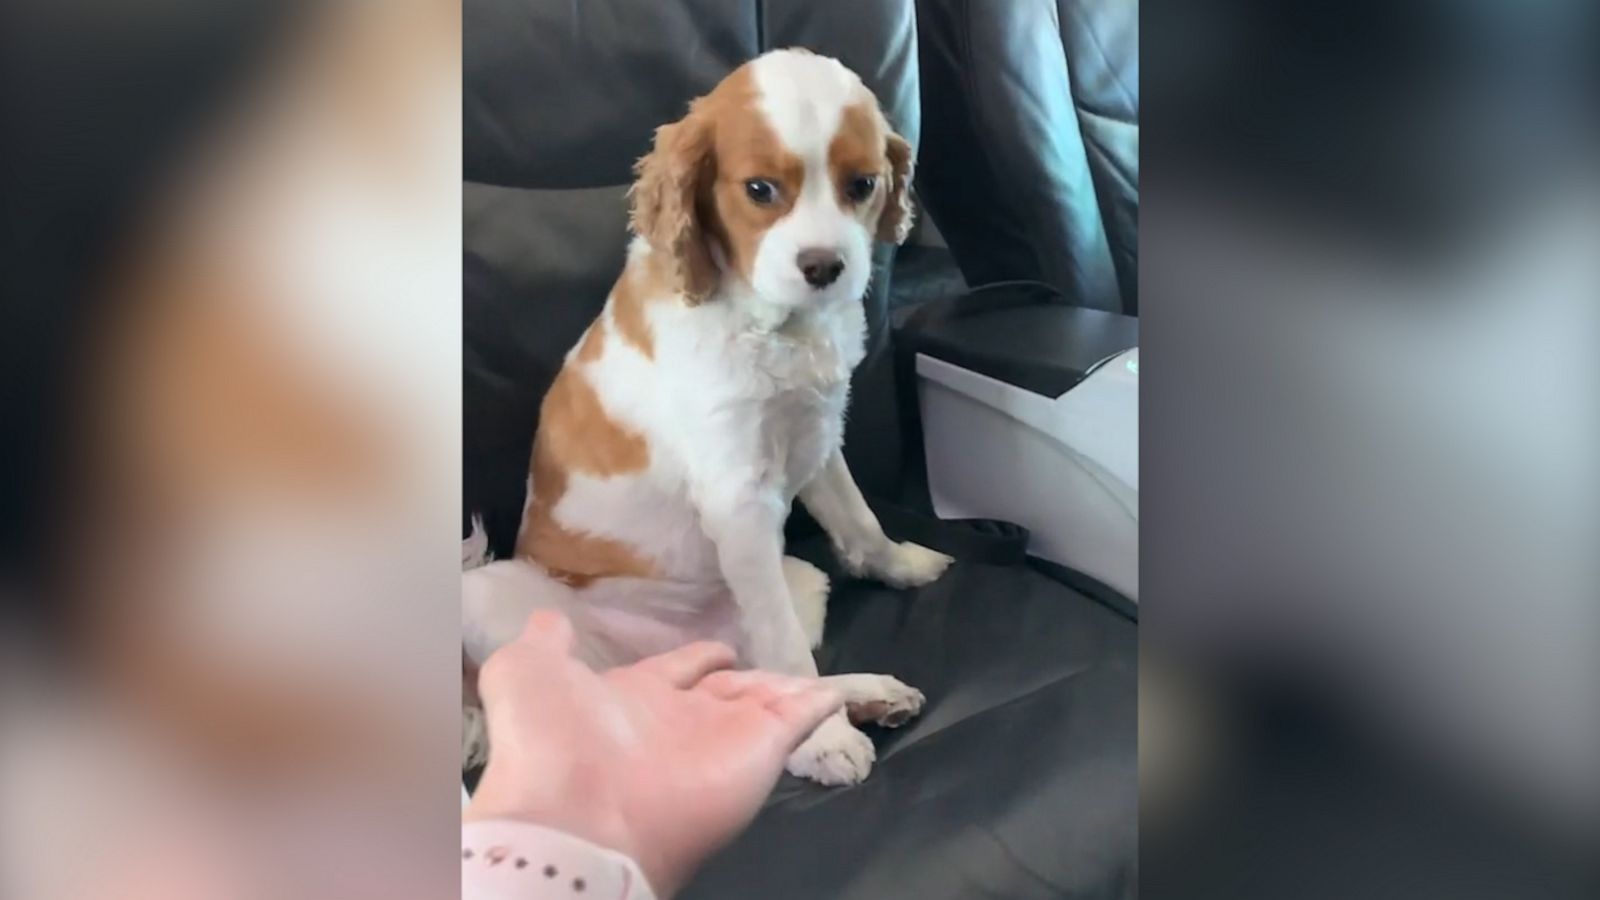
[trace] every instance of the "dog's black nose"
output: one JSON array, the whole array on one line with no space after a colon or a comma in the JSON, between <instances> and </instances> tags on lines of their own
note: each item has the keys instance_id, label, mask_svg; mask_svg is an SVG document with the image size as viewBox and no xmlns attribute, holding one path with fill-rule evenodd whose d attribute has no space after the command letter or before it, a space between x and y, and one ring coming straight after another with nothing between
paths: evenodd
<instances>
[{"instance_id":1,"label":"dog's black nose","mask_svg":"<svg viewBox=\"0 0 1600 900\"><path fill-rule=\"evenodd\" d=\"M816 288L825 287L835 282L844 269L844 262L837 252L828 249L812 248L801 251L797 257L797 263L807 283Z\"/></svg>"}]
</instances>

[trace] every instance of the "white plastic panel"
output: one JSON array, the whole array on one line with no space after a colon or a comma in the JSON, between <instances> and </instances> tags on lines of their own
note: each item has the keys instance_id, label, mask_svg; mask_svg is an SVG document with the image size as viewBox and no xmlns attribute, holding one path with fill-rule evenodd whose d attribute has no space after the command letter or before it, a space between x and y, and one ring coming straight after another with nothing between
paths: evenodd
<instances>
[{"instance_id":1,"label":"white plastic panel","mask_svg":"<svg viewBox=\"0 0 1600 900\"><path fill-rule=\"evenodd\" d=\"M1136 601L1138 594L1138 349L1112 357L1061 398L1048 398L921 354L916 360L931 493L937 514L947 518L974 517L1006 519L1025 526L1032 534L1029 553L1096 577Z\"/></svg>"}]
</instances>

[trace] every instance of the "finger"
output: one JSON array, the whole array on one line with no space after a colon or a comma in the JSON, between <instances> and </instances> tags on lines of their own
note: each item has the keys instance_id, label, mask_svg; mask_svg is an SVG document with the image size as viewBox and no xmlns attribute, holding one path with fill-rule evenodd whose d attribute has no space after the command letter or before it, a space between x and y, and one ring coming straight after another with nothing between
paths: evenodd
<instances>
[{"instance_id":1,"label":"finger","mask_svg":"<svg viewBox=\"0 0 1600 900\"><path fill-rule=\"evenodd\" d=\"M635 670L660 678L680 688L691 688L712 673L729 668L736 662L736 653L725 644L701 641L644 660L634 666Z\"/></svg>"},{"instance_id":2,"label":"finger","mask_svg":"<svg viewBox=\"0 0 1600 900\"><path fill-rule=\"evenodd\" d=\"M723 698L740 710L761 711L763 715L769 715L765 711L768 706L786 696L808 690L808 684L799 680L792 680L792 684L783 679L756 678L748 680L731 695Z\"/></svg>"},{"instance_id":3,"label":"finger","mask_svg":"<svg viewBox=\"0 0 1600 900\"><path fill-rule=\"evenodd\" d=\"M817 685L816 679L792 677L759 670L725 670L708 675L696 687L721 700L742 700L758 694L762 705L769 699L809 689Z\"/></svg>"},{"instance_id":4,"label":"finger","mask_svg":"<svg viewBox=\"0 0 1600 900\"><path fill-rule=\"evenodd\" d=\"M767 704L767 710L777 718L782 726L782 743L786 751L791 750L807 737L826 719L844 706L844 696L834 689L820 686L814 686L806 690L782 696Z\"/></svg>"},{"instance_id":5,"label":"finger","mask_svg":"<svg viewBox=\"0 0 1600 900\"><path fill-rule=\"evenodd\" d=\"M541 610L529 616L520 635L514 640L496 649L478 670L477 677L478 690L487 710L499 697L502 688L525 682L529 666L535 666L545 674L540 680L548 682L554 677L550 674L575 663L571 655L574 639L572 626L560 612Z\"/></svg>"},{"instance_id":6,"label":"finger","mask_svg":"<svg viewBox=\"0 0 1600 900\"><path fill-rule=\"evenodd\" d=\"M574 641L573 629L570 622L562 613L552 610L539 610L529 616L519 640L548 651L556 652L564 656L570 655Z\"/></svg>"}]
</instances>

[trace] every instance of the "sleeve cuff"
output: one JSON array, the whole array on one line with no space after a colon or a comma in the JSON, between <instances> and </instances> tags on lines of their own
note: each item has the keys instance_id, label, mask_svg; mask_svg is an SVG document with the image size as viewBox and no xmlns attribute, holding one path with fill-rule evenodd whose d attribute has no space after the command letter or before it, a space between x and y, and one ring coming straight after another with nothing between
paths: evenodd
<instances>
[{"instance_id":1,"label":"sleeve cuff","mask_svg":"<svg viewBox=\"0 0 1600 900\"><path fill-rule=\"evenodd\" d=\"M462 824L462 900L657 900L638 866L628 857L558 831L529 823L504 820L487 820Z\"/></svg>"}]
</instances>

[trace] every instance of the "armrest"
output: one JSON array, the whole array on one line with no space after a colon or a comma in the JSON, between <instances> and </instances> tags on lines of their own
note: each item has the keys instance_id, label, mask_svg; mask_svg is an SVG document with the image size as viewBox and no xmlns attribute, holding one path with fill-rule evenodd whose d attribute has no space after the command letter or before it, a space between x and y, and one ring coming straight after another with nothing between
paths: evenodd
<instances>
[{"instance_id":1,"label":"armrest","mask_svg":"<svg viewBox=\"0 0 1600 900\"><path fill-rule=\"evenodd\" d=\"M896 334L898 355L911 364L930 498L939 517L999 519L1016 523L1031 533L1027 553L1092 578L1123 597L1120 608L1132 609L1138 594L1138 322L1132 317L1068 305L1051 289L1041 285L1012 283L990 286L918 309Z\"/></svg>"},{"instance_id":2,"label":"armrest","mask_svg":"<svg viewBox=\"0 0 1600 900\"><path fill-rule=\"evenodd\" d=\"M1138 345L1138 320L1133 317L1070 305L1050 287L1034 283L1007 283L982 287L962 296L932 301L917 309L897 331L896 339L902 350L919 353L1052 399L1078 385L1099 363Z\"/></svg>"}]
</instances>

